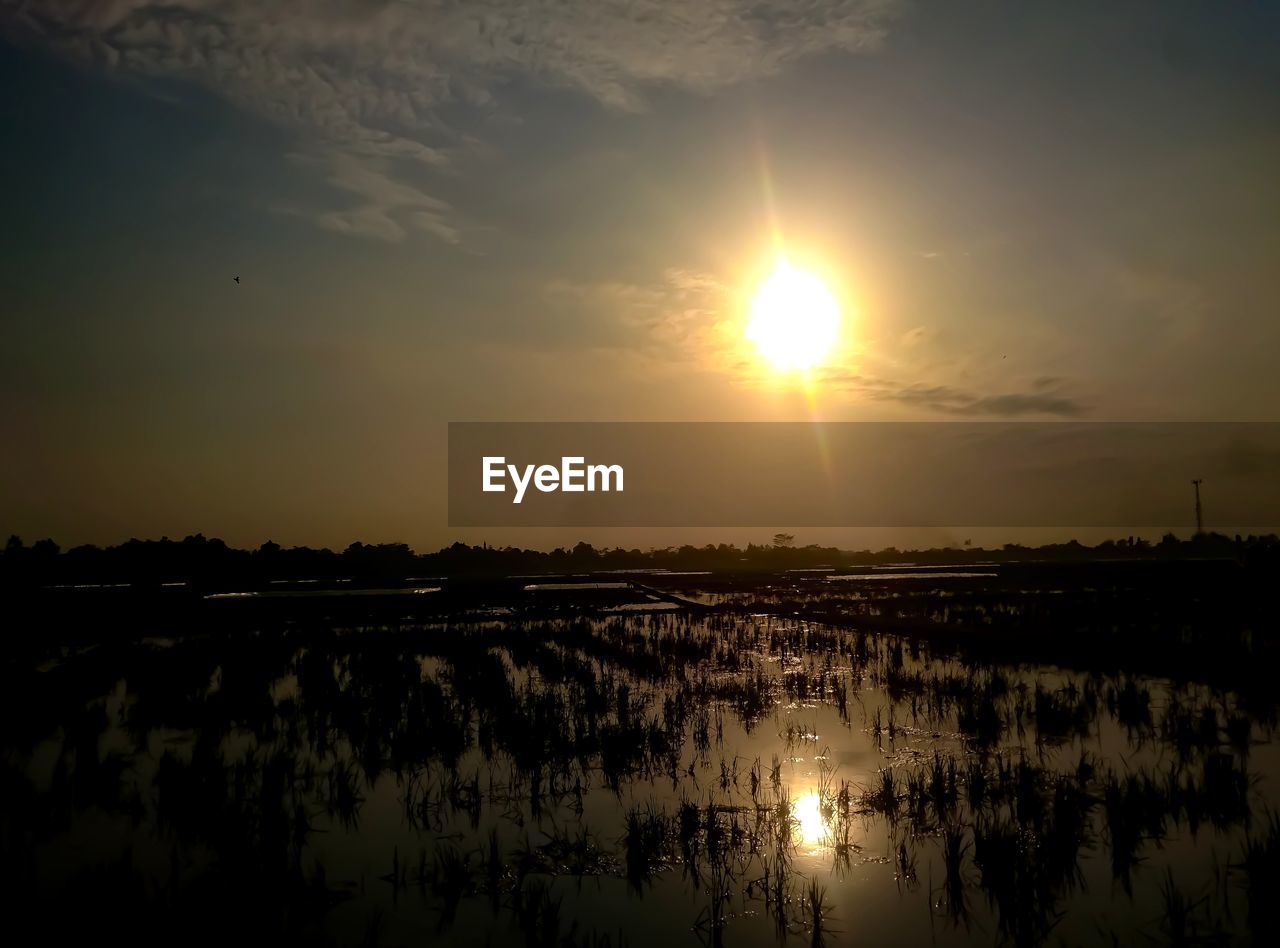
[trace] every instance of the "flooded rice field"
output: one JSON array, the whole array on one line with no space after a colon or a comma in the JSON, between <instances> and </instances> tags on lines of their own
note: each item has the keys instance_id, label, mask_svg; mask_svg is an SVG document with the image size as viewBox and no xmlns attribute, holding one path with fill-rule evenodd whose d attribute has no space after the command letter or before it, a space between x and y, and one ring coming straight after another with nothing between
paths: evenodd
<instances>
[{"instance_id":1,"label":"flooded rice field","mask_svg":"<svg viewBox=\"0 0 1280 948\"><path fill-rule=\"evenodd\" d=\"M917 641L776 615L653 610L610 615L357 625L314 623L95 646L5 673L4 858L6 891L54 942L109 930L178 943L243 941L346 945L957 945L1271 943L1280 878L1279 768L1272 703L1193 681L964 660Z\"/></svg>"}]
</instances>

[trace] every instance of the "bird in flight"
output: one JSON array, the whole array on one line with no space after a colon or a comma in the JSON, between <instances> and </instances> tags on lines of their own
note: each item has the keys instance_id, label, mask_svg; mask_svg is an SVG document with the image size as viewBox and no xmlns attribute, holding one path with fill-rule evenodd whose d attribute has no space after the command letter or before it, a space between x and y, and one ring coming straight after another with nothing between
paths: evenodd
<instances>
[{"instance_id":1,"label":"bird in flight","mask_svg":"<svg viewBox=\"0 0 1280 948\"><path fill-rule=\"evenodd\" d=\"M236 284L240 284L241 280L241 279L238 275L233 277L234 281Z\"/></svg>"}]
</instances>

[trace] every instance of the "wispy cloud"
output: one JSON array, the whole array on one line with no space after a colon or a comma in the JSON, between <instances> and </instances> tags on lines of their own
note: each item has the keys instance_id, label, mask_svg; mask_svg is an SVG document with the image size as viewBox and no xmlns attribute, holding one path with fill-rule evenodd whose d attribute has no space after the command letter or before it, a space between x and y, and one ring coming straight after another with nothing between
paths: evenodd
<instances>
[{"instance_id":1,"label":"wispy cloud","mask_svg":"<svg viewBox=\"0 0 1280 948\"><path fill-rule=\"evenodd\" d=\"M321 156L298 154L289 156L302 166L317 164L321 166L327 180L332 186L354 196L354 205L341 209L323 211L314 215L315 222L323 228L345 234L397 241L414 229L429 233L450 244L460 243L459 231L448 221L450 205L390 176L383 161L358 159L341 151L333 151Z\"/></svg>"},{"instance_id":2,"label":"wispy cloud","mask_svg":"<svg viewBox=\"0 0 1280 948\"><path fill-rule=\"evenodd\" d=\"M578 307L585 321L627 328L617 345L665 366L687 365L692 362L748 385L769 385L774 379L752 355L743 339L740 318L735 318L735 297L731 288L713 274L693 269L669 268L651 281L639 283L622 281L583 282L553 281L546 290L552 304ZM1068 392L1069 382L1059 377L1039 376L1012 390L982 391L940 380L955 377L932 367L903 373L916 379L908 381L858 372L835 366L815 371L813 379L827 391L846 393L851 401L893 403L933 414L975 417L1055 416L1076 418L1087 414L1090 407ZM912 350L928 342L933 333L924 326L908 331L899 342L900 349ZM608 349L609 342L595 338L591 346Z\"/></svg>"},{"instance_id":3,"label":"wispy cloud","mask_svg":"<svg viewBox=\"0 0 1280 948\"><path fill-rule=\"evenodd\" d=\"M547 286L548 303L575 311L583 325L611 327L604 333L593 333L592 347L598 350L613 349L645 367L646 373L705 371L739 383L752 384L759 367L742 333L735 290L713 273L694 268L672 266L644 282L610 281L578 283L560 280Z\"/></svg>"},{"instance_id":4,"label":"wispy cloud","mask_svg":"<svg viewBox=\"0 0 1280 948\"><path fill-rule=\"evenodd\" d=\"M948 385L917 382L907 384L887 379L856 374L829 372L823 378L824 384L845 390L872 401L892 402L947 415L1009 417L1032 415L1046 415L1064 417L1077 417L1088 413L1088 406L1073 397L1055 390L1061 383L1056 379L1038 379L1031 384L1030 390L989 394L979 393Z\"/></svg>"},{"instance_id":5,"label":"wispy cloud","mask_svg":"<svg viewBox=\"0 0 1280 948\"><path fill-rule=\"evenodd\" d=\"M580 282L553 280L546 288L547 299L552 305L576 308L589 320L605 319L612 325L627 331L619 343L644 356L654 356L666 364L692 360L722 362L732 343L725 317L728 288L712 274L700 270L672 267L650 282L640 283L620 281Z\"/></svg>"},{"instance_id":6,"label":"wispy cloud","mask_svg":"<svg viewBox=\"0 0 1280 948\"><path fill-rule=\"evenodd\" d=\"M388 185L355 178L351 161L363 160L389 183L404 162L440 170L473 144L440 117L445 109L499 109L501 87L514 79L576 89L610 109L643 110L650 90L663 84L705 93L751 78L767 76L804 57L834 50L859 51L877 46L904 0L779 0L764 5L753 0L567 0L289 0L269 5L243 0L0 0L0 24L10 35L23 35L113 73L194 81L259 116L295 128L316 143L313 159L333 163L329 176L337 186L369 200L356 210L316 212L314 219L322 226L364 236L398 240L413 226L450 241L458 239L445 208L423 193L387 204Z\"/></svg>"}]
</instances>

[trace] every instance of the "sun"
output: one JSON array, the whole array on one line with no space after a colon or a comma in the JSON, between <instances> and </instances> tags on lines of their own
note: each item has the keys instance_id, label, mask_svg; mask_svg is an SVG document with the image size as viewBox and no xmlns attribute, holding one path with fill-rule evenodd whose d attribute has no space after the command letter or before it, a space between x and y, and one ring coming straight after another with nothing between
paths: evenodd
<instances>
[{"instance_id":1,"label":"sun","mask_svg":"<svg viewBox=\"0 0 1280 948\"><path fill-rule=\"evenodd\" d=\"M751 303L749 320L745 330L746 338L753 342L763 358L779 371L809 370L819 365L830 355L839 335L841 309L835 297L817 275L794 267L784 258L780 258L773 271L759 286Z\"/></svg>"}]
</instances>

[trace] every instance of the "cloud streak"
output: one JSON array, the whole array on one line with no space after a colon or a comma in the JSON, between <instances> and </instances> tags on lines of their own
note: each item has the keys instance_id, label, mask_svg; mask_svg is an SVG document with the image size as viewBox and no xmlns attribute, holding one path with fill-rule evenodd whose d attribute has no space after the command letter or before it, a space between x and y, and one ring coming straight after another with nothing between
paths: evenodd
<instances>
[{"instance_id":1,"label":"cloud streak","mask_svg":"<svg viewBox=\"0 0 1280 948\"><path fill-rule=\"evenodd\" d=\"M664 271L658 279L645 283L614 281L583 283L561 280L552 281L546 288L546 296L551 305L579 310L593 323L604 316L607 324L628 330L622 344L640 354L655 357L668 364L696 360L722 361L729 346L730 328L723 317L729 289L713 275L704 271L673 267Z\"/></svg>"},{"instance_id":2,"label":"cloud streak","mask_svg":"<svg viewBox=\"0 0 1280 948\"><path fill-rule=\"evenodd\" d=\"M829 51L874 49L901 8L903 0L781 0L767 5L747 0L489 0L288 0L265 7L249 0L0 0L0 24L4 29L116 74L191 81L256 115L297 130L317 144L313 158L332 161L336 186L364 199L356 210L317 213L316 224L346 233L394 240L417 228L453 243L458 232L427 194L386 203L387 183L356 182L351 163L360 159L389 181L405 163L442 170L474 144L441 117L444 110L500 110L502 86L515 80L577 90L608 108L643 111L649 90L666 85L704 94L749 79L771 76L797 60Z\"/></svg>"},{"instance_id":3,"label":"cloud streak","mask_svg":"<svg viewBox=\"0 0 1280 948\"><path fill-rule=\"evenodd\" d=\"M559 280L547 286L547 299L556 305L578 308L586 325L609 325L629 329L619 347L669 366L696 364L719 371L745 384L769 384L770 378L748 351L739 322L733 318L734 298L730 288L710 272L671 267L650 283L615 281L581 283ZM813 379L826 390L844 392L857 401L896 404L936 414L965 417L999 417L1048 416L1072 418L1088 415L1090 407L1064 391L1066 380L1045 375L1031 380L1022 391L980 392L941 382L904 382L832 367L816 371ZM899 345L910 350L929 335L923 326L904 335ZM609 348L597 340L596 347Z\"/></svg>"},{"instance_id":4,"label":"cloud streak","mask_svg":"<svg viewBox=\"0 0 1280 948\"><path fill-rule=\"evenodd\" d=\"M854 374L827 373L822 379L824 383L874 401L891 402L948 415L965 416L1013 417L1032 415L1045 415L1074 418L1088 414L1088 406L1073 398L1051 389L1058 384L1058 380L1035 380L1030 390L995 394L982 394L943 384L913 383L904 385L890 380Z\"/></svg>"},{"instance_id":5,"label":"cloud streak","mask_svg":"<svg viewBox=\"0 0 1280 948\"><path fill-rule=\"evenodd\" d=\"M386 161L359 160L341 151L335 150L318 157L301 154L290 155L292 160L302 166L319 165L330 185L353 196L356 203L344 209L320 212L312 218L322 228L339 233L399 242L411 229L426 232L449 244L459 244L460 233L449 221L450 205L405 182L393 179L386 170Z\"/></svg>"}]
</instances>

